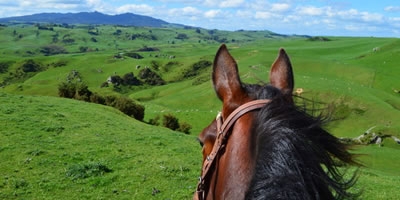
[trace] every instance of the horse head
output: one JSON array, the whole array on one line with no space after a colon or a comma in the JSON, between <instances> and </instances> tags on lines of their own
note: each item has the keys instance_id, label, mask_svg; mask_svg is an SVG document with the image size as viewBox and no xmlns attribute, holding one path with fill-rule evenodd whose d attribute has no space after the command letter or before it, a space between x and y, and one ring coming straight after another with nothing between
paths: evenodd
<instances>
[{"instance_id":1,"label":"horse head","mask_svg":"<svg viewBox=\"0 0 400 200\"><path fill-rule=\"evenodd\" d=\"M333 199L337 197L352 197L346 190L355 183L356 175L346 181L338 168L347 164L358 164L353 158L352 154L348 152L348 146L322 128L322 120L318 117L311 116L304 110L294 104L293 95L294 81L292 68L290 60L285 50L281 49L269 72L269 84L262 85L256 84L244 84L240 79L237 64L225 45L221 45L216 55L213 66L212 81L217 97L223 102L221 111L217 116L201 133L198 138L203 148L203 162L201 176L194 199Z\"/></svg>"},{"instance_id":2,"label":"horse head","mask_svg":"<svg viewBox=\"0 0 400 200\"><path fill-rule=\"evenodd\" d=\"M229 141L224 146L212 163L213 173L207 176L208 181L203 180L208 188L203 194L208 199L243 199L251 180L252 175L254 171L256 153L254 148L255 134L251 134L252 130L252 122L256 111L250 110L237 118L233 126L229 128ZM203 166L213 149L216 149L217 127L218 121L226 120L236 109L245 104L257 99L257 97L252 90L257 88L247 87L241 82L236 61L230 54L226 46L222 44L215 57L212 75L212 80L215 91L218 97L223 103L220 115L207 127L201 133L198 138L203 148ZM278 94L284 96L288 104L293 104L292 95L294 83L292 69L290 61L285 51L281 49L278 56L272 65L270 73L270 94L266 95L272 98Z\"/></svg>"}]
</instances>

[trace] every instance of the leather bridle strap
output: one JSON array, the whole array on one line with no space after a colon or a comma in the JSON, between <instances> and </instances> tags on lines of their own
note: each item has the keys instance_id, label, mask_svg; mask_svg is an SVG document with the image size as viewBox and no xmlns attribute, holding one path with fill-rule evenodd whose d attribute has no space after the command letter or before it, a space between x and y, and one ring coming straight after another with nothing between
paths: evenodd
<instances>
[{"instance_id":1,"label":"leather bridle strap","mask_svg":"<svg viewBox=\"0 0 400 200\"><path fill-rule=\"evenodd\" d=\"M202 175L200 178L197 188L198 199L201 200L205 199L205 192L206 180L210 173L210 168L216 161L217 156L225 146L227 140L231 132L230 130L234 124L240 117L249 112L255 110L260 109L272 100L266 99L261 99L259 100L254 100L244 104L240 106L236 109L223 121L221 113L218 114L216 119L217 123L217 137L212 150L210 154L209 154L204 162L202 171Z\"/></svg>"}]
</instances>

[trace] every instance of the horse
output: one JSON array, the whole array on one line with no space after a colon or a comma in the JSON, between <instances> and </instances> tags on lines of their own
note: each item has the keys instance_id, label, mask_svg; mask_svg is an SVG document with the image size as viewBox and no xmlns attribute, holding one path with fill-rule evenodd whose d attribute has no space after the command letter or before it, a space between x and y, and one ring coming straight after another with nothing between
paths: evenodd
<instances>
[{"instance_id":1,"label":"horse","mask_svg":"<svg viewBox=\"0 0 400 200\"><path fill-rule=\"evenodd\" d=\"M277 57L271 67L269 75L269 84L247 84L242 82L239 76L237 63L229 52L227 46L223 43L217 52L213 63L212 80L213 86L217 96L222 102L222 109L215 119L197 136L202 148L203 158L201 176L193 200L211 199L322 199L327 200L331 199L352 198L357 195L348 191L357 181L356 171L348 178L344 178L345 173L341 166L359 165L354 156L350 151L350 146L342 142L323 128L326 121L324 117L311 115L303 108L295 104L293 92L294 80L291 62L285 50L281 48Z\"/></svg>"}]
</instances>

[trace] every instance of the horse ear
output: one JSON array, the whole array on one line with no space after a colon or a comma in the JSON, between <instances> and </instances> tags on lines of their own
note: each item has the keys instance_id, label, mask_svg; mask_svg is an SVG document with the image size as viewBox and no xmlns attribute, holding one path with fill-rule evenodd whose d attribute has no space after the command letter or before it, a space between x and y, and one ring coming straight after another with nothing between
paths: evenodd
<instances>
[{"instance_id":1,"label":"horse ear","mask_svg":"<svg viewBox=\"0 0 400 200\"><path fill-rule=\"evenodd\" d=\"M218 97L225 103L240 103L240 98L242 98L245 93L242 87L241 81L240 80L236 61L234 59L230 54L225 44L223 44L219 49L215 57L214 61L212 77L214 88L216 92Z\"/></svg>"},{"instance_id":2,"label":"horse ear","mask_svg":"<svg viewBox=\"0 0 400 200\"><path fill-rule=\"evenodd\" d=\"M293 91L294 85L294 81L291 63L288 56L283 48L281 48L279 52L279 54L275 61L272 65L270 72L270 84L279 89L286 95L291 95Z\"/></svg>"}]
</instances>

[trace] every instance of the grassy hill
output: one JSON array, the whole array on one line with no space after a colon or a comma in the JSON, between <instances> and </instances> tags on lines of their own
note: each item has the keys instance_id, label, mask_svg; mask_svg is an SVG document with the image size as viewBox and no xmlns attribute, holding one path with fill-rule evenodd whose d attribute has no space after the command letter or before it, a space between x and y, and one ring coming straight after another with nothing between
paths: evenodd
<instances>
[{"instance_id":1,"label":"grassy hill","mask_svg":"<svg viewBox=\"0 0 400 200\"><path fill-rule=\"evenodd\" d=\"M109 107L67 99L51 97L11 95L0 92L0 161L0 199L150 199L189 199L195 189L201 161L200 148L194 137L171 131L169 129L154 127L135 120Z\"/></svg>"},{"instance_id":2,"label":"grassy hill","mask_svg":"<svg viewBox=\"0 0 400 200\"><path fill-rule=\"evenodd\" d=\"M222 42L226 43L238 63L243 82L267 82L269 67L275 58L280 47L284 47L291 59L295 77L295 87L304 89L302 96L321 103L316 105L335 104L336 110L334 116L340 120L333 121L327 128L338 137L357 137L373 126L375 132L400 137L400 93L399 71L397 65L400 61L400 40L396 38L364 38L330 37L325 40L313 40L303 37L288 37L265 31L242 31L230 32L214 30L196 29L151 28L79 25L72 28L49 25L54 30L45 30L29 25L0 26L0 66L7 66L0 68L1 100L0 124L2 128L0 138L0 159L8 164L1 164L4 180L0 188L0 197L9 198L14 194L22 198L61 197L68 187L71 193L91 199L99 198L156 199L188 199L194 189L200 166L200 149L195 141L196 135L216 116L221 104L215 95L210 82L210 67L192 71L194 65L202 61L212 61L216 51ZM52 97L57 95L58 84L66 80L71 71L78 71L81 78L91 91L104 95L123 95L137 100L145 106L145 121L167 113L171 113L192 126L191 135L186 135L136 121L111 108L94 104ZM355 192L364 189L363 199L398 199L400 146L393 141L386 139L381 147L377 145L361 146L354 152L367 154L359 158L367 165L361 170L359 186L354 187ZM166 80L166 85L156 86L144 85L140 86L100 87L111 75L123 75L132 71L136 77L146 66ZM36 72L21 72L29 59L40 66ZM87 178L75 178L73 170L91 168ZM45 55L49 46L63 51ZM133 52L140 54L144 59L136 59L126 56ZM188 72L195 72L195 76L183 77ZM48 177L44 176L50 169L54 170Z\"/></svg>"}]
</instances>

